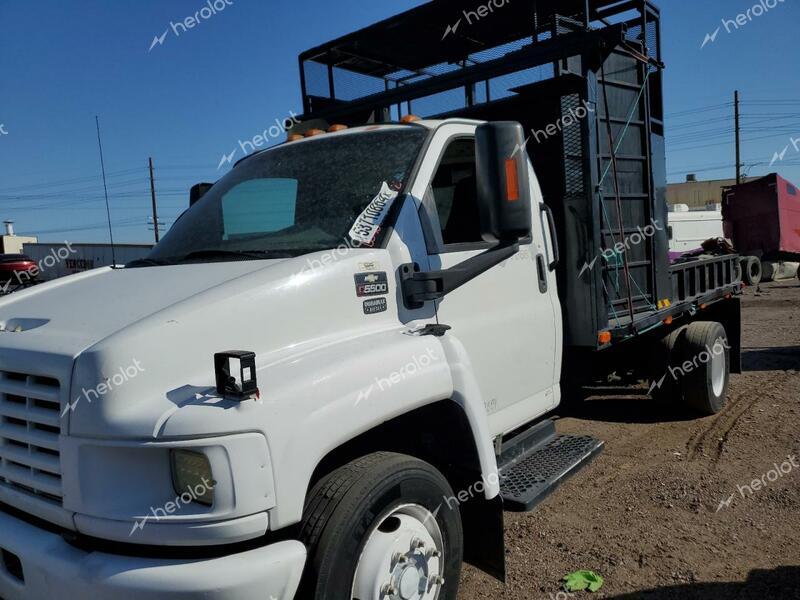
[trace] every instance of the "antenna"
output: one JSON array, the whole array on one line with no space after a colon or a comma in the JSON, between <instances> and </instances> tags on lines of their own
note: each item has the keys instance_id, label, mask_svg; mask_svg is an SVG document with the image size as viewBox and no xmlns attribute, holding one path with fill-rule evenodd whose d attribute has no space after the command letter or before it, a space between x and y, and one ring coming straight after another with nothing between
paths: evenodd
<instances>
[{"instance_id":1,"label":"antenna","mask_svg":"<svg viewBox=\"0 0 800 600\"><path fill-rule=\"evenodd\" d=\"M112 226L108 194L102 146L100 133L99 118L100 117L96 116L96 123L98 143L100 156L106 206L112 257L112 265L116 266L115 246L114 243Z\"/></svg>"}]
</instances>

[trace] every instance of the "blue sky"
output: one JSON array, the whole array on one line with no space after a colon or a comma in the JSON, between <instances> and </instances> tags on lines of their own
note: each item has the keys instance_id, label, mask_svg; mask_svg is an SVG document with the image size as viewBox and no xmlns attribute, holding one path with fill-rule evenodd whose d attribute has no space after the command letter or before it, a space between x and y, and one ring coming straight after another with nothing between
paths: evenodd
<instances>
[{"instance_id":1,"label":"blue sky","mask_svg":"<svg viewBox=\"0 0 800 600\"><path fill-rule=\"evenodd\" d=\"M217 179L225 169L216 169L222 156L282 118L301 111L297 56L301 51L421 3L408 0L385 2L298 0L291 2L234 0L216 15L177 36L171 31L149 51L153 38L202 8L205 0L138 1L122 0L25 1L0 0L0 213L0 219L14 219L18 232L37 234L45 241L99 242L108 240L94 118L101 120L116 242L148 242L153 238L146 221L150 215L147 157L154 157L161 218L169 225L188 203L188 189L193 183ZM668 171L673 182L694 171L703 179L733 176L732 92L741 90L745 125L743 159L750 175L759 175L775 170L800 184L800 154L792 145L772 170L769 161L800 135L800 67L796 58L800 5L793 0L768 0L779 4L765 14L753 16L754 0L662 0L668 147ZM750 9L750 16L739 29L722 22ZM704 37L719 28L716 39L701 50ZM465 8L477 8L477 2L465 2Z\"/></svg>"}]
</instances>

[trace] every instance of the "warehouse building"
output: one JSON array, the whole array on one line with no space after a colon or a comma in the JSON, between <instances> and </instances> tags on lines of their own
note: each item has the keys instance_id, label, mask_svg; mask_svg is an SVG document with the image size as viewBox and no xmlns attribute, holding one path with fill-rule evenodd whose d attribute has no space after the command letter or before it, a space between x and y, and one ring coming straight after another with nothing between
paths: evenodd
<instances>
[{"instance_id":1,"label":"warehouse building","mask_svg":"<svg viewBox=\"0 0 800 600\"><path fill-rule=\"evenodd\" d=\"M736 179L727 179L698 181L695 175L691 174L686 177L686 182L667 185L667 201L669 206L686 205L692 210L709 210L718 209L721 203L723 190L736 184ZM742 182L748 182L757 178L745 177Z\"/></svg>"},{"instance_id":2,"label":"warehouse building","mask_svg":"<svg viewBox=\"0 0 800 600\"><path fill-rule=\"evenodd\" d=\"M23 251L23 245L27 243L36 243L39 238L27 236L19 236L15 234L13 225L14 225L13 221L5 221L5 234L0 237L0 254L21 254Z\"/></svg>"}]
</instances>

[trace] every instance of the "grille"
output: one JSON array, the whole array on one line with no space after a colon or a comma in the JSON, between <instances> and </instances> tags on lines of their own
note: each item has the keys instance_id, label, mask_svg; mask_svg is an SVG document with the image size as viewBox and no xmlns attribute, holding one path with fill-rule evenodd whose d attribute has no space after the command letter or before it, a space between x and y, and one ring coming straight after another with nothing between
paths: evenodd
<instances>
[{"instance_id":1,"label":"grille","mask_svg":"<svg viewBox=\"0 0 800 600\"><path fill-rule=\"evenodd\" d=\"M56 379L19 373L0 371L0 485L52 502L61 504L62 494L59 436L61 432L60 395L60 384Z\"/></svg>"}]
</instances>

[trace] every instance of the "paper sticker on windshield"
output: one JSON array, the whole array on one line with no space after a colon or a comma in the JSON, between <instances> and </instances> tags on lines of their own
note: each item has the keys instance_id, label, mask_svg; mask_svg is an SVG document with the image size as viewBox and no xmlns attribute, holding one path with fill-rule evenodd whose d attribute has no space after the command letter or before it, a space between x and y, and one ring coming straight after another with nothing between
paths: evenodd
<instances>
[{"instance_id":1,"label":"paper sticker on windshield","mask_svg":"<svg viewBox=\"0 0 800 600\"><path fill-rule=\"evenodd\" d=\"M369 246L373 244L394 202L398 196L400 192L391 188L388 183L384 182L380 193L374 198L363 212L359 216L349 233L350 238L355 242L365 246Z\"/></svg>"}]
</instances>

